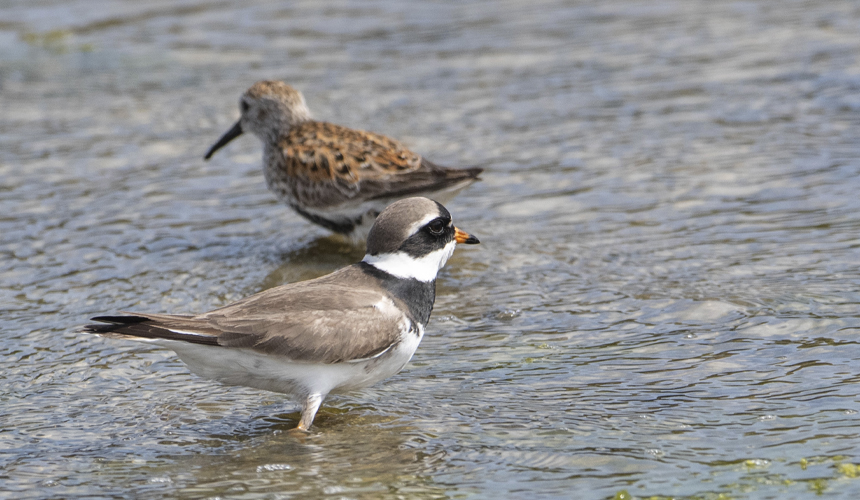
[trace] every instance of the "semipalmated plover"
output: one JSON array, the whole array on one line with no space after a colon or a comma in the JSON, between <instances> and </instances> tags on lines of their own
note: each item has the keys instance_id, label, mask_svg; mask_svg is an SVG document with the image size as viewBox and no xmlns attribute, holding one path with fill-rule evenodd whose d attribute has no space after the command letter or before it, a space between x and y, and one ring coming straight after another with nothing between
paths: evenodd
<instances>
[{"instance_id":1,"label":"semipalmated plover","mask_svg":"<svg viewBox=\"0 0 860 500\"><path fill-rule=\"evenodd\" d=\"M454 169L435 165L387 136L313 120L303 97L299 91L281 81L260 81L251 86L240 99L241 116L238 122L213 145L205 156L207 160L219 149L244 132L250 132L262 140L264 177L270 190L298 213L310 221L356 241L364 240L375 218L390 202L409 196L427 196L444 203L478 178L483 168Z\"/></svg>"},{"instance_id":2,"label":"semipalmated plover","mask_svg":"<svg viewBox=\"0 0 860 500\"><path fill-rule=\"evenodd\" d=\"M303 405L298 429L307 430L326 395L371 385L400 371L411 358L422 338L434 304L436 274L450 257L457 243L477 244L479 239L453 226L450 213L441 204L425 198L415 197L394 202L379 215L367 238L367 253L362 261L319 278L272 288L212 311L196 315L178 315L123 312L121 316L99 316L91 319L105 324L86 325L83 331L108 337L147 341L174 350L195 374L231 385L240 385L292 395Z\"/></svg>"}]
</instances>

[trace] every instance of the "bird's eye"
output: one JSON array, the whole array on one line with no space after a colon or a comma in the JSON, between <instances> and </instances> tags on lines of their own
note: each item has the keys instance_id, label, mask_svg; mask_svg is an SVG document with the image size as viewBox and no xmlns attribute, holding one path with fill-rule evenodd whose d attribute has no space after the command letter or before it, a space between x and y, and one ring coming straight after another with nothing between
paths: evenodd
<instances>
[{"instance_id":1,"label":"bird's eye","mask_svg":"<svg viewBox=\"0 0 860 500\"><path fill-rule=\"evenodd\" d=\"M427 224L427 227L430 233L437 236L442 234L444 230L445 226L445 222L440 219L436 219Z\"/></svg>"},{"instance_id":2,"label":"bird's eye","mask_svg":"<svg viewBox=\"0 0 860 500\"><path fill-rule=\"evenodd\" d=\"M248 111L249 107L248 103L243 100L243 101L240 102L240 106L242 113L244 113Z\"/></svg>"}]
</instances>

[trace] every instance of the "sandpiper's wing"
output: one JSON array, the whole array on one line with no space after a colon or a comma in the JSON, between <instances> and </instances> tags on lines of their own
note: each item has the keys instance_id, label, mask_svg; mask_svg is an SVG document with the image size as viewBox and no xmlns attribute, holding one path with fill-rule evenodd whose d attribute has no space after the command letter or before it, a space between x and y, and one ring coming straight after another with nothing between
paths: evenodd
<instances>
[{"instance_id":1,"label":"sandpiper's wing","mask_svg":"<svg viewBox=\"0 0 860 500\"><path fill-rule=\"evenodd\" d=\"M336 273L323 278L270 289L216 310L196 316L183 316L141 313L130 313L126 316L98 317L92 320L109 323L105 325L86 325L85 331L112 337L173 340L232 348L246 348L262 353L302 362L332 363L371 358L384 352L399 341L409 325L405 316L381 289L337 283Z\"/></svg>"},{"instance_id":2,"label":"sandpiper's wing","mask_svg":"<svg viewBox=\"0 0 860 500\"><path fill-rule=\"evenodd\" d=\"M393 139L379 134L352 129L329 123L312 121L293 127L281 143L285 159L286 173L290 176L297 187L295 195L308 206L331 206L350 202L358 196L362 201L382 198L397 198L414 194L436 191L467 181L475 180L482 168L456 169L442 167L431 163Z\"/></svg>"},{"instance_id":3,"label":"sandpiper's wing","mask_svg":"<svg viewBox=\"0 0 860 500\"><path fill-rule=\"evenodd\" d=\"M400 175L390 175L364 179L360 182L363 198L368 199L401 198L414 195L427 194L448 189L455 186L463 187L476 180L483 169L478 167L459 169L438 166L422 158L420 169Z\"/></svg>"}]
</instances>

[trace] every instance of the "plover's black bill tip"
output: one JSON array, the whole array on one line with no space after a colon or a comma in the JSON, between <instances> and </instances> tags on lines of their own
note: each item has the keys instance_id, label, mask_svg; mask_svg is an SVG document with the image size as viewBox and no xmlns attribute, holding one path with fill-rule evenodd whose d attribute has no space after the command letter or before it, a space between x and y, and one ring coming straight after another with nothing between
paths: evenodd
<instances>
[{"instance_id":1,"label":"plover's black bill tip","mask_svg":"<svg viewBox=\"0 0 860 500\"><path fill-rule=\"evenodd\" d=\"M241 125L241 121L237 121L232 128L225 133L210 149L206 154L204 158L206 160L210 159L213 154L219 149L224 146L237 137L243 133Z\"/></svg>"},{"instance_id":2,"label":"plover's black bill tip","mask_svg":"<svg viewBox=\"0 0 860 500\"><path fill-rule=\"evenodd\" d=\"M470 234L455 227L455 241L459 244L479 244L480 242L478 238Z\"/></svg>"}]
</instances>

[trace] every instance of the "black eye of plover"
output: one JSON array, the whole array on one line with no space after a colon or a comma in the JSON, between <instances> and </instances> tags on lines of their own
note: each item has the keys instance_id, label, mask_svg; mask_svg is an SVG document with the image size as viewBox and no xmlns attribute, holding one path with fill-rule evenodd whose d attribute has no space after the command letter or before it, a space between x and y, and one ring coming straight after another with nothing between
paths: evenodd
<instances>
[{"instance_id":1,"label":"black eye of plover","mask_svg":"<svg viewBox=\"0 0 860 500\"><path fill-rule=\"evenodd\" d=\"M441 235L445 227L445 221L438 217L426 225L430 233L437 236Z\"/></svg>"},{"instance_id":2,"label":"black eye of plover","mask_svg":"<svg viewBox=\"0 0 860 500\"><path fill-rule=\"evenodd\" d=\"M243 113L247 112L249 108L249 106L247 102L243 100L240 102L241 112Z\"/></svg>"}]
</instances>

